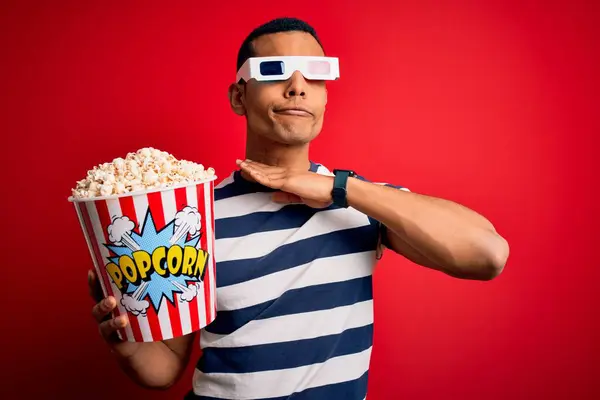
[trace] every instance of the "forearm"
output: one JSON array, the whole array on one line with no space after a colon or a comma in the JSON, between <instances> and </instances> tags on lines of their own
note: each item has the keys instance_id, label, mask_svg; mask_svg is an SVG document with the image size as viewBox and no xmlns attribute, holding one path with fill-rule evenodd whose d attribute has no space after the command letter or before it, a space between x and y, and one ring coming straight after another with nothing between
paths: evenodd
<instances>
[{"instance_id":1,"label":"forearm","mask_svg":"<svg viewBox=\"0 0 600 400\"><path fill-rule=\"evenodd\" d=\"M116 356L119 365L124 372L136 383L146 388L153 389L167 389L175 383L184 371L187 362L179 355L163 342L143 343L135 353L128 357Z\"/></svg>"},{"instance_id":2,"label":"forearm","mask_svg":"<svg viewBox=\"0 0 600 400\"><path fill-rule=\"evenodd\" d=\"M380 221L387 227L391 234L396 236L413 250L422 255L443 270L455 276L476 274L482 271L489 273L488 269L501 270L506 260L507 252L506 242L496 232L492 224L482 216L475 212L454 202L399 190L350 178L348 182L348 200L350 205L360 211Z\"/></svg>"}]
</instances>

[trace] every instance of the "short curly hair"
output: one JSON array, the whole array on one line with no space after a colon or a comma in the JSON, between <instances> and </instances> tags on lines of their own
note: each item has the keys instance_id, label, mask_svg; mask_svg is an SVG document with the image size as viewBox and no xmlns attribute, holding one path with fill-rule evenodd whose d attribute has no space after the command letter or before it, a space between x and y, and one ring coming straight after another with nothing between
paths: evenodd
<instances>
[{"instance_id":1,"label":"short curly hair","mask_svg":"<svg viewBox=\"0 0 600 400\"><path fill-rule=\"evenodd\" d=\"M237 59L237 67L236 71L239 70L246 60L251 57L255 56L254 50L252 42L259 37L264 35L282 32L300 31L308 33L313 36L322 48L324 48L314 28L306 22L296 18L283 17L272 20L254 29L246 38L243 42L238 52Z\"/></svg>"}]
</instances>

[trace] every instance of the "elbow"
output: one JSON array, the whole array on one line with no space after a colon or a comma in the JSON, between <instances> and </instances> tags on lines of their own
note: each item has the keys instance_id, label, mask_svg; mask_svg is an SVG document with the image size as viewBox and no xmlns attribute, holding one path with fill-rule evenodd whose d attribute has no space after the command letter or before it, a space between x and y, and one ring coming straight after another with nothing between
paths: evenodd
<instances>
[{"instance_id":1,"label":"elbow","mask_svg":"<svg viewBox=\"0 0 600 400\"><path fill-rule=\"evenodd\" d=\"M145 389L158 392L162 392L169 391L178 381L174 380L169 382L153 384L146 384L142 383L139 385Z\"/></svg>"},{"instance_id":2,"label":"elbow","mask_svg":"<svg viewBox=\"0 0 600 400\"><path fill-rule=\"evenodd\" d=\"M158 371L160 373L149 376L147 376L142 379L138 378L133 380L140 386L147 390L158 391L167 391L173 387L177 383L182 374L180 371L176 376L172 376L165 374L159 374L164 371Z\"/></svg>"},{"instance_id":3,"label":"elbow","mask_svg":"<svg viewBox=\"0 0 600 400\"><path fill-rule=\"evenodd\" d=\"M489 281L497 277L503 272L509 256L510 251L508 243L503 237L495 233L493 235L493 239L487 241L483 252L485 255L482 261L482 267L480 273L480 280Z\"/></svg>"},{"instance_id":4,"label":"elbow","mask_svg":"<svg viewBox=\"0 0 600 400\"><path fill-rule=\"evenodd\" d=\"M163 382L140 382L138 381L139 386L145 389L155 391L168 391L171 387L175 385L176 381L174 379L173 381Z\"/></svg>"},{"instance_id":5,"label":"elbow","mask_svg":"<svg viewBox=\"0 0 600 400\"><path fill-rule=\"evenodd\" d=\"M479 240L472 245L470 254L467 261L463 265L458 265L448 269L453 272L448 274L461 279L484 281L491 281L500 275L503 271L509 255L509 247L507 241L503 238L495 233L479 235Z\"/></svg>"}]
</instances>

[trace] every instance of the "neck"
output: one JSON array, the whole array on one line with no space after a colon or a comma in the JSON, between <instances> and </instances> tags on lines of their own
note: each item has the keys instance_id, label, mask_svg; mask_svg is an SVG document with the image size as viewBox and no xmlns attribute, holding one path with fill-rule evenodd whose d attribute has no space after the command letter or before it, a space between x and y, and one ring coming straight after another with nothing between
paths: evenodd
<instances>
[{"instance_id":1,"label":"neck","mask_svg":"<svg viewBox=\"0 0 600 400\"><path fill-rule=\"evenodd\" d=\"M293 145L287 145L275 142L259 135L248 134L246 146L246 158L268 165L291 169L308 170L310 167L309 152L309 144Z\"/></svg>"}]
</instances>

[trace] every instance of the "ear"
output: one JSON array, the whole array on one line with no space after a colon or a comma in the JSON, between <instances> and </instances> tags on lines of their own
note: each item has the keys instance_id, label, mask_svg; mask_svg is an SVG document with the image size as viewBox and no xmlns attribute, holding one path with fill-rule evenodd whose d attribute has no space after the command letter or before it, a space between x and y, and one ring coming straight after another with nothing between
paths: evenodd
<instances>
[{"instance_id":1,"label":"ear","mask_svg":"<svg viewBox=\"0 0 600 400\"><path fill-rule=\"evenodd\" d=\"M245 88L244 84L233 83L229 86L228 93L231 109L238 115L242 116L246 114L246 110L244 102L244 92Z\"/></svg>"}]
</instances>

